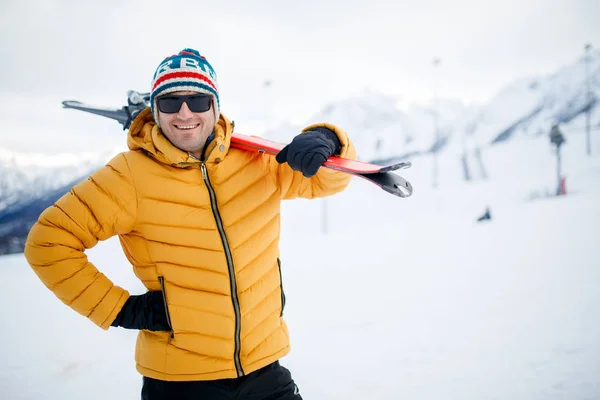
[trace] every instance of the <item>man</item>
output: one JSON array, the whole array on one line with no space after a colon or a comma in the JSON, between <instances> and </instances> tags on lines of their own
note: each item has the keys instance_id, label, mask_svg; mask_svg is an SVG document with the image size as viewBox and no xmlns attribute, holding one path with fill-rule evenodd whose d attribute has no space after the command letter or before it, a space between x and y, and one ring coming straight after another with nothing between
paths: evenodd
<instances>
[{"instance_id":1,"label":"man","mask_svg":"<svg viewBox=\"0 0 600 400\"><path fill-rule=\"evenodd\" d=\"M105 330L112 326L139 330L135 354L137 370L143 375L142 399L301 399L289 372L277 361L289 352L288 332L282 317L285 303L279 254L280 199L323 197L342 191L349 183L350 175L319 167L333 154L354 158L355 151L345 133L331 124L310 125L275 157L244 151L230 147L233 124L221 114L217 76L208 61L193 49L185 49L161 62L153 78L150 107L139 114L130 127L128 135L128 152L120 154L42 213L30 232L25 249L25 256L38 276L62 301ZM149 292L142 295L131 295L124 289L116 286L87 260L84 251L117 234L125 254Z\"/></svg>"}]
</instances>

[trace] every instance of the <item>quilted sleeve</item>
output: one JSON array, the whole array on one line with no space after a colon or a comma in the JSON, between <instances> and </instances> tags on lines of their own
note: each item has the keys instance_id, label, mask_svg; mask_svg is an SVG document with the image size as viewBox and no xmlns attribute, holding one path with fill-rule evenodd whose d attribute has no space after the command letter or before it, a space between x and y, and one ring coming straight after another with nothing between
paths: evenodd
<instances>
[{"instance_id":1,"label":"quilted sleeve","mask_svg":"<svg viewBox=\"0 0 600 400\"><path fill-rule=\"evenodd\" d=\"M60 300L104 329L108 329L129 296L128 292L114 284L87 259L85 250L93 247L101 240L105 240L115 235L130 232L134 224L137 205L135 189L125 155L120 154L86 180L74 186L72 190L43 212L29 233L25 247L25 257L39 278Z\"/></svg>"}]
</instances>

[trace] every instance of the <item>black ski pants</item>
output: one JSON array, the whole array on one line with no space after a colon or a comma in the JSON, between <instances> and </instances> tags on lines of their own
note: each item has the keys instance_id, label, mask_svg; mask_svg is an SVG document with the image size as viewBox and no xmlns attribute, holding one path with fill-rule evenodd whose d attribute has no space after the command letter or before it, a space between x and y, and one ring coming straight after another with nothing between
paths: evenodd
<instances>
[{"instance_id":1,"label":"black ski pants","mask_svg":"<svg viewBox=\"0 0 600 400\"><path fill-rule=\"evenodd\" d=\"M142 400L202 400L206 399L217 400L302 400L290 372L277 361L269 365L240 378L215 380L211 381L164 381L143 377Z\"/></svg>"}]
</instances>

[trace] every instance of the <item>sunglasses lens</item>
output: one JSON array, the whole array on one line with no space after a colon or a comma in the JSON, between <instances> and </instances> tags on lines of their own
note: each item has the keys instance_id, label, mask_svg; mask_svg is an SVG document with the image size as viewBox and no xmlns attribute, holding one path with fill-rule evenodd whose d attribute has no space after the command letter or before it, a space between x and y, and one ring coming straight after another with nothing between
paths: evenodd
<instances>
[{"instance_id":1,"label":"sunglasses lens","mask_svg":"<svg viewBox=\"0 0 600 400\"><path fill-rule=\"evenodd\" d=\"M198 113L209 111L212 103L212 97L204 95L192 95L190 96L165 96L157 98L157 104L160 111L161 112L170 114L179 112L180 108L185 100L191 112Z\"/></svg>"},{"instance_id":2,"label":"sunglasses lens","mask_svg":"<svg viewBox=\"0 0 600 400\"><path fill-rule=\"evenodd\" d=\"M181 107L183 100L181 97L175 96L164 96L166 97L161 97L157 99L157 104L160 112L172 114L170 113L177 113Z\"/></svg>"},{"instance_id":3,"label":"sunglasses lens","mask_svg":"<svg viewBox=\"0 0 600 400\"><path fill-rule=\"evenodd\" d=\"M189 106L190 111L197 113L205 112L211 109L212 96L189 96L187 100L188 108Z\"/></svg>"}]
</instances>

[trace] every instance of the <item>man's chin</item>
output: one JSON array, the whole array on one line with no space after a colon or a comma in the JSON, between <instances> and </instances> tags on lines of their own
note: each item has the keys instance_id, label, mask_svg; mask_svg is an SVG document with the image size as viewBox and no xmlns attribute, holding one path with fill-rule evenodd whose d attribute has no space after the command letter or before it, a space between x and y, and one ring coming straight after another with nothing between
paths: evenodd
<instances>
[{"instance_id":1,"label":"man's chin","mask_svg":"<svg viewBox=\"0 0 600 400\"><path fill-rule=\"evenodd\" d=\"M185 142L181 143L180 141L179 145L175 146L188 153L192 153L201 152L204 146L204 144L196 144L188 142Z\"/></svg>"}]
</instances>

